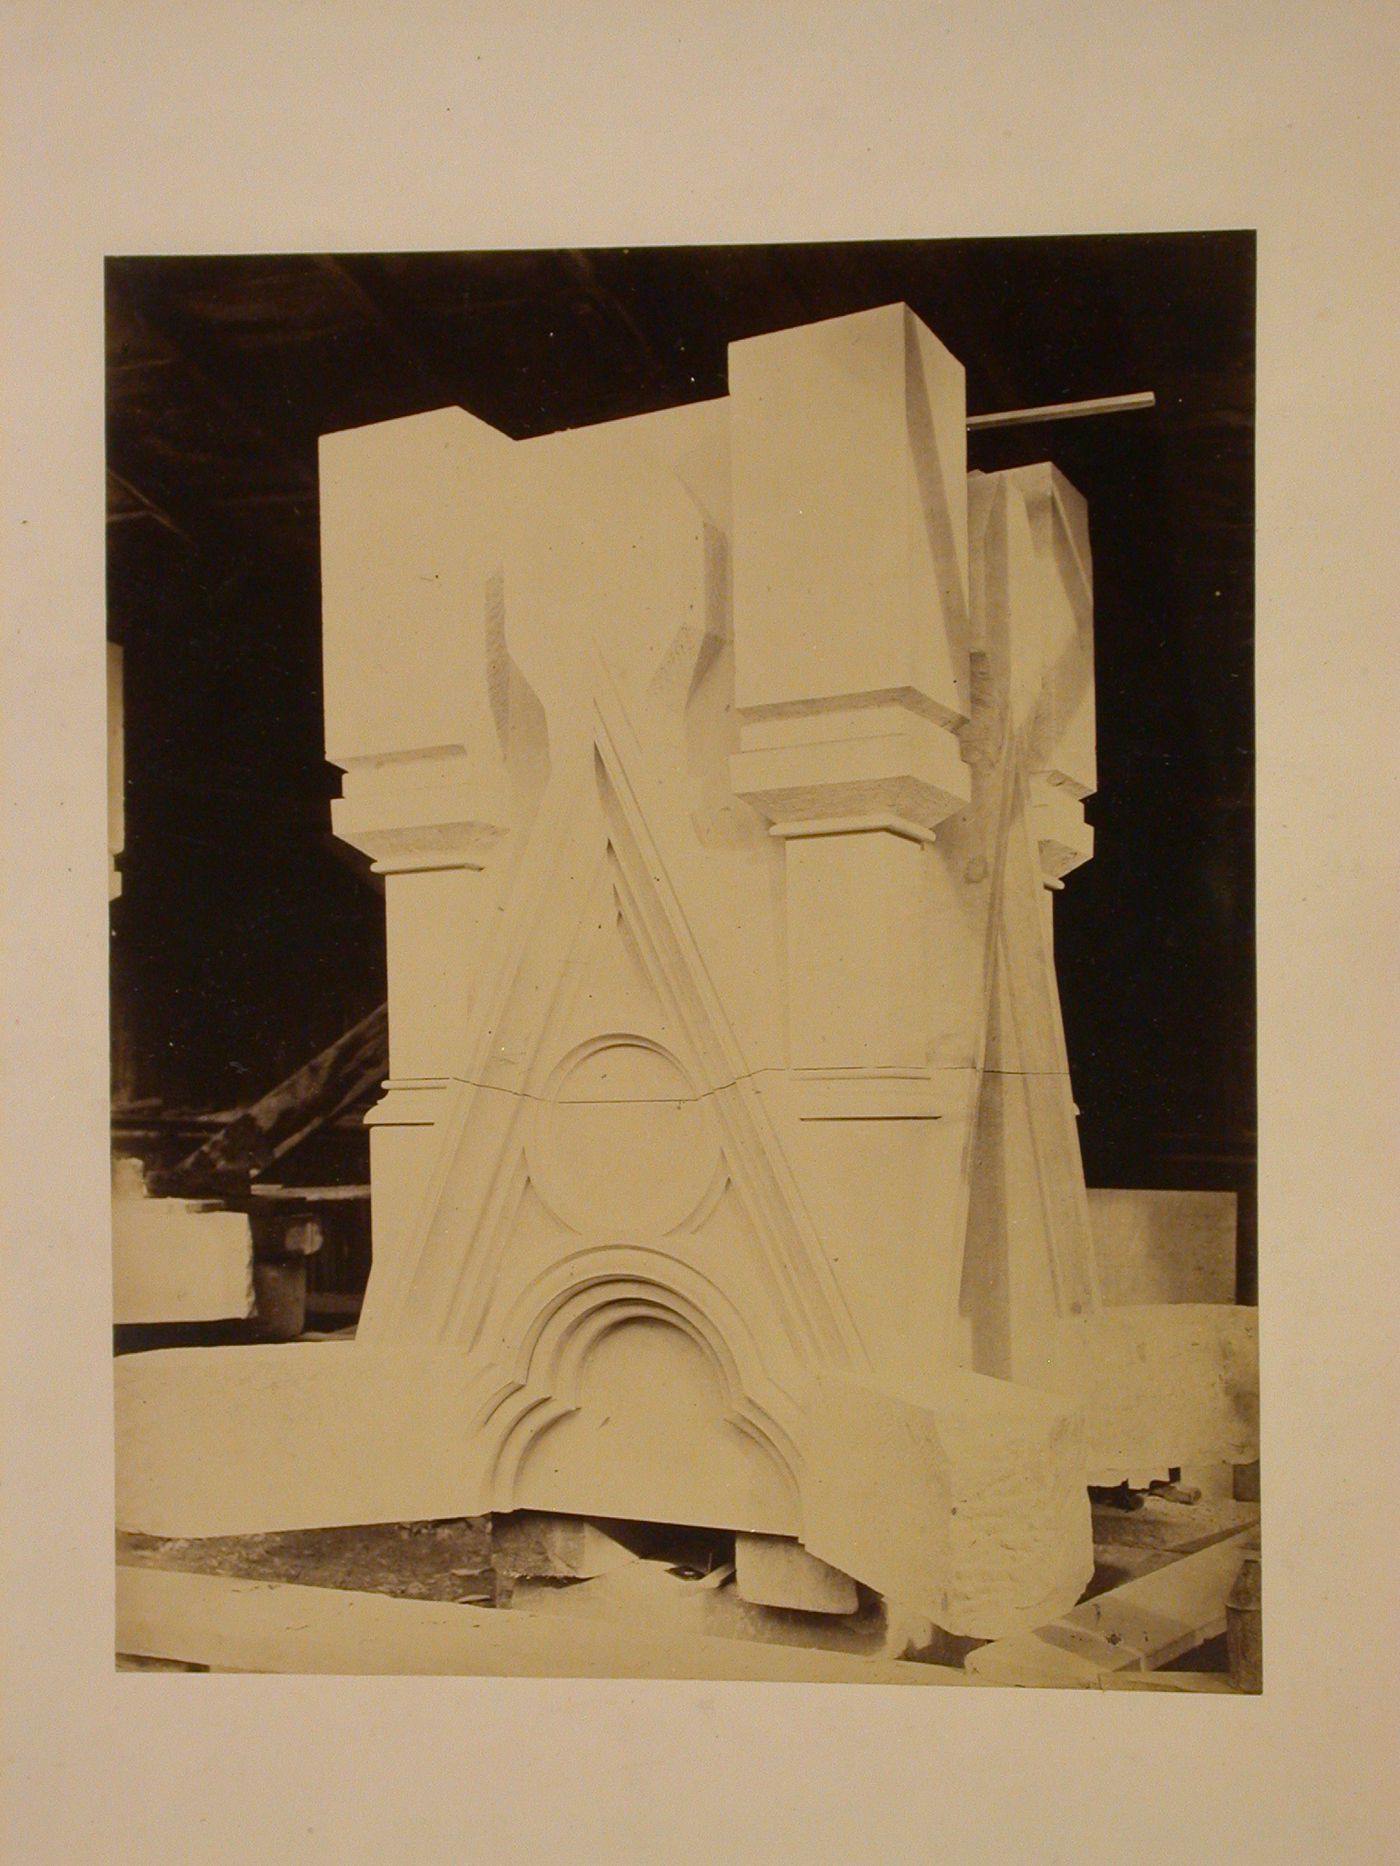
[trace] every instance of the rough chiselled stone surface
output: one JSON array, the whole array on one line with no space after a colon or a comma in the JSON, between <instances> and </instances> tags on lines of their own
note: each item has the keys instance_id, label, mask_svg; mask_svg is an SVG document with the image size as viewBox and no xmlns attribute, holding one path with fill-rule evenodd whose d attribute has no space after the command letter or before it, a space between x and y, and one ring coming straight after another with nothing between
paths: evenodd
<instances>
[{"instance_id":1,"label":"rough chiselled stone surface","mask_svg":"<svg viewBox=\"0 0 1400 1866\"><path fill-rule=\"evenodd\" d=\"M955 1372L942 1377L921 1406L834 1375L819 1380L812 1410L804 1538L811 1551L857 1575L901 1606L926 1615L946 1631L991 1639L1039 1624L1075 1603L1093 1571L1081 1425L1073 1404L987 1377Z\"/></svg>"}]
</instances>

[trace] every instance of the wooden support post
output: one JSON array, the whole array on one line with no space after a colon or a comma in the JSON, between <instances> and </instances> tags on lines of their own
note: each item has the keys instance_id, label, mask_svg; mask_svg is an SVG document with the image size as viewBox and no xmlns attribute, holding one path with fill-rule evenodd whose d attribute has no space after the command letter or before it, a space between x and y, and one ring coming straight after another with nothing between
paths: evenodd
<instances>
[{"instance_id":1,"label":"wooden support post","mask_svg":"<svg viewBox=\"0 0 1400 1866\"><path fill-rule=\"evenodd\" d=\"M289 1255L270 1260L257 1261L254 1265L254 1286L257 1317L272 1338L281 1341L295 1340L305 1329L307 1276L305 1256Z\"/></svg>"},{"instance_id":2,"label":"wooden support post","mask_svg":"<svg viewBox=\"0 0 1400 1866\"><path fill-rule=\"evenodd\" d=\"M1262 1590L1260 1552L1257 1547L1247 1547L1240 1570L1226 1603L1227 1635L1231 1679L1237 1690L1254 1694L1262 1693Z\"/></svg>"}]
</instances>

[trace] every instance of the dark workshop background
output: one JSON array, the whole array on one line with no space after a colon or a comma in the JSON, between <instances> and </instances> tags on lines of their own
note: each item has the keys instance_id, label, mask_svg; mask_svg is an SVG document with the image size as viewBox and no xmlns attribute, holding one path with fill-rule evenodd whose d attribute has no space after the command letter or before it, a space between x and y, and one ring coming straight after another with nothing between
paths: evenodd
<instances>
[{"instance_id":1,"label":"dark workshop background","mask_svg":"<svg viewBox=\"0 0 1400 1866\"><path fill-rule=\"evenodd\" d=\"M966 365L970 414L1152 389L1155 412L969 435L969 466L993 470L1049 457L1088 498L1095 558L1099 790L1088 806L1098 852L1057 897L1057 956L1089 1184L1233 1189L1242 1196L1241 1296L1252 1299L1255 1132L1252 614L1253 562L1254 238L1247 232L798 246L447 254L109 259L108 269L109 636L124 645L128 830L113 924L114 1083L117 1106L206 1113L250 1102L384 999L383 904L362 860L330 838L328 803L339 781L322 757L316 458L320 433L456 403L518 437L724 394L728 341L903 299Z\"/></svg>"}]
</instances>

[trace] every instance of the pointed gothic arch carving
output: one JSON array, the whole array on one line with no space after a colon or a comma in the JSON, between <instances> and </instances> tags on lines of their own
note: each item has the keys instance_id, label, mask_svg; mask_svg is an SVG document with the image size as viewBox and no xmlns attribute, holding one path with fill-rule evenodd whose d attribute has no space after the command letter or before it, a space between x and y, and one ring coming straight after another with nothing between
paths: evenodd
<instances>
[{"instance_id":1,"label":"pointed gothic arch carving","mask_svg":"<svg viewBox=\"0 0 1400 1866\"><path fill-rule=\"evenodd\" d=\"M645 1320L677 1330L698 1348L712 1370L724 1401L720 1418L758 1448L770 1465L794 1516L800 1491L801 1402L770 1379L749 1326L718 1285L659 1250L608 1245L583 1251L555 1265L520 1292L503 1332L520 1344L510 1374L483 1402L473 1429L487 1441L492 1508L516 1508L516 1481L530 1449L554 1426L580 1410L590 1360L611 1331Z\"/></svg>"}]
</instances>

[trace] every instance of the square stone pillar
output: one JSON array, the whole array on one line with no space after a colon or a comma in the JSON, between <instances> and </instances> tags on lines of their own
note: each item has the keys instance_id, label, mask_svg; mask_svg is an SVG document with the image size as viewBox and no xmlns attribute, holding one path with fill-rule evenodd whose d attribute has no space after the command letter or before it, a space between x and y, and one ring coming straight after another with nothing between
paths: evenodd
<instances>
[{"instance_id":1,"label":"square stone pillar","mask_svg":"<svg viewBox=\"0 0 1400 1866\"><path fill-rule=\"evenodd\" d=\"M371 1115L372 1214L375 1266L361 1324L372 1336L431 1158L431 1135L445 1105L475 978L484 908L482 873L500 854L511 824L512 792L503 741L511 695L502 635L500 487L512 445L507 438L461 409L451 408L322 437L320 451L321 536L326 756L344 772L342 795L331 805L335 834L368 856L384 885L389 992L390 1074L386 1096Z\"/></svg>"}]
</instances>

